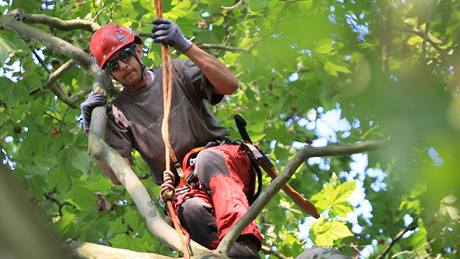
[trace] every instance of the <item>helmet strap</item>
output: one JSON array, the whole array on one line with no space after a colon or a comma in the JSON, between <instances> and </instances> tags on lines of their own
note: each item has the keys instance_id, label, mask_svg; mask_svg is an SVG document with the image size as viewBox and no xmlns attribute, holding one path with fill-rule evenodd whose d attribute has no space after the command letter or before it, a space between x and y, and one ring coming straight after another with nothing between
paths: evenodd
<instances>
[{"instance_id":1,"label":"helmet strap","mask_svg":"<svg viewBox=\"0 0 460 259\"><path fill-rule=\"evenodd\" d=\"M144 64L137 56L138 55L134 55L134 56L139 64L141 68L141 72L140 70L141 75L141 79L144 80L144 72L145 68L146 68Z\"/></svg>"},{"instance_id":2,"label":"helmet strap","mask_svg":"<svg viewBox=\"0 0 460 259\"><path fill-rule=\"evenodd\" d=\"M128 50L131 55L135 57L135 58L139 64L141 69L140 74L141 72L141 80L144 80L144 69L146 68L143 62L144 61L141 61L137 55L137 54L134 49L131 48Z\"/></svg>"}]
</instances>

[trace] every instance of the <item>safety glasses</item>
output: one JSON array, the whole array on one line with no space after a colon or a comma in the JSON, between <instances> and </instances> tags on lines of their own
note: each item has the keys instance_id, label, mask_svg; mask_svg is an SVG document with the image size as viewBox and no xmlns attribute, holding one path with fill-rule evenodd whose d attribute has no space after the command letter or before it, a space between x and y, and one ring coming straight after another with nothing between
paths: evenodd
<instances>
[{"instance_id":1,"label":"safety glasses","mask_svg":"<svg viewBox=\"0 0 460 259\"><path fill-rule=\"evenodd\" d=\"M103 68L104 71L108 73L109 73L119 68L118 63L118 61L123 61L121 62L127 63L132 55L134 55L134 51L133 51L132 47L129 46L121 50L118 55L114 58L106 62L106 63Z\"/></svg>"}]
</instances>

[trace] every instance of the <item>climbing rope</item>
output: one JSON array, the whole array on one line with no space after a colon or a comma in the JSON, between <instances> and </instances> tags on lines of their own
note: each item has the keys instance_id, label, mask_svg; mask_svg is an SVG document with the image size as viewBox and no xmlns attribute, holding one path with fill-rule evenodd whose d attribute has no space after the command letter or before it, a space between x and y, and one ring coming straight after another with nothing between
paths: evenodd
<instances>
[{"instance_id":1,"label":"climbing rope","mask_svg":"<svg viewBox=\"0 0 460 259\"><path fill-rule=\"evenodd\" d=\"M163 173L163 183L160 192L161 198L165 201L169 215L172 221L178 235L183 240L182 251L186 259L190 258L190 252L189 248L190 238L187 232L181 227L179 219L174 209L173 202L175 176L171 169L171 159L175 165L179 165L178 160L169 141L169 120L172 96L172 63L171 54L168 50L168 46L162 42L161 46L162 58L163 96L163 107L164 111L161 130L163 140L165 148L165 170ZM161 0L153 0L153 4L158 18L162 18L162 4ZM176 166L176 170L180 171L180 166Z\"/></svg>"}]
</instances>

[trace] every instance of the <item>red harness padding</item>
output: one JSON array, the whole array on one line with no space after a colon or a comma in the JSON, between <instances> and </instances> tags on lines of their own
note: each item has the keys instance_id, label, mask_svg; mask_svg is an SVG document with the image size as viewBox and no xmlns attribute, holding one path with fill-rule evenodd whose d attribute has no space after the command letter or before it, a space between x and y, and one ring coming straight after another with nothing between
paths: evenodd
<instances>
[{"instance_id":1,"label":"red harness padding","mask_svg":"<svg viewBox=\"0 0 460 259\"><path fill-rule=\"evenodd\" d=\"M182 161L182 171L183 175L180 179L180 181L175 191L174 203L174 207L177 213L180 206L188 199L194 197L198 197L211 206L213 205L208 195L200 185L193 177L194 169L194 163L190 162L206 147L198 147L189 151L184 157ZM191 180L194 180L192 185Z\"/></svg>"}]
</instances>

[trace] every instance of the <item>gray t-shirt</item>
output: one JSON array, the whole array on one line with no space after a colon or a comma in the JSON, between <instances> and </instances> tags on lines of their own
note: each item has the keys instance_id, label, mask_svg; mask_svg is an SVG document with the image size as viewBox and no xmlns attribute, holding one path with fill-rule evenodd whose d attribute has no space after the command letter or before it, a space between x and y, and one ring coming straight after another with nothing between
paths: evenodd
<instances>
[{"instance_id":1,"label":"gray t-shirt","mask_svg":"<svg viewBox=\"0 0 460 259\"><path fill-rule=\"evenodd\" d=\"M106 133L106 143L119 152L122 156L132 160L131 152L133 148L137 150L152 170L155 182L160 184L163 178L162 174L165 168L164 146L161 131L161 127L163 116L163 96L161 68L153 70L154 80L150 85L135 91L123 90L116 98L108 114ZM205 105L204 100L216 105L222 99L222 95L213 94L213 86L195 64L188 60L173 60L173 93L169 123L170 133L170 142L180 163L187 152L196 147L202 146L211 141L227 136L228 132L225 128L219 126L215 118Z\"/></svg>"}]
</instances>

